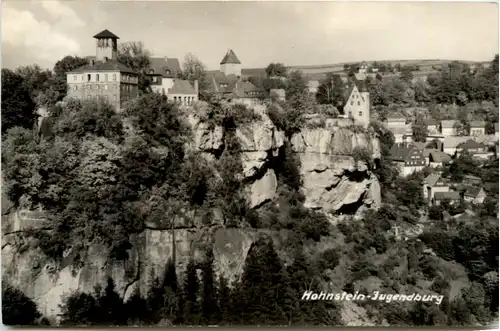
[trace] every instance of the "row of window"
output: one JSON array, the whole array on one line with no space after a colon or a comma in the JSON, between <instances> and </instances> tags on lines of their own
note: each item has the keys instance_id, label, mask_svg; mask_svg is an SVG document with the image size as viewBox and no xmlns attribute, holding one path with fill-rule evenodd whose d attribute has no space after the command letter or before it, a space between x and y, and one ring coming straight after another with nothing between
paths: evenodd
<instances>
[{"instance_id":1,"label":"row of window","mask_svg":"<svg viewBox=\"0 0 500 331\"><path fill-rule=\"evenodd\" d=\"M87 89L91 90L93 89L97 90L101 89L108 90L111 86L111 90L113 90L117 89L117 85L116 84L110 85L106 84L102 85L95 84L97 85L86 84L88 85L82 85L83 89ZM126 91L130 92L133 91L133 86L129 85L120 85L121 92L122 91ZM77 91L78 89L78 85L73 85L73 90ZM92 87L93 85L94 87L94 88Z\"/></svg>"},{"instance_id":2,"label":"row of window","mask_svg":"<svg viewBox=\"0 0 500 331\"><path fill-rule=\"evenodd\" d=\"M177 103L181 103L185 105L190 105L195 101L195 97L184 97L178 96L180 97L174 96L173 99L173 101Z\"/></svg>"},{"instance_id":3,"label":"row of window","mask_svg":"<svg viewBox=\"0 0 500 331\"><path fill-rule=\"evenodd\" d=\"M352 112L353 111L349 111L348 114L349 117L353 117ZM363 116L363 112L361 111L359 111L358 114L359 117Z\"/></svg>"},{"instance_id":4,"label":"row of window","mask_svg":"<svg viewBox=\"0 0 500 331\"><path fill-rule=\"evenodd\" d=\"M107 82L109 78L108 74L107 73L105 74L87 74L87 80L88 82L92 81L96 81L97 82L102 81ZM122 81L134 83L138 83L138 79L137 77L123 74L121 77ZM86 80L85 79L85 75L73 75L73 81L78 81L78 77L80 76L82 81ZM111 79L112 77L112 81L116 81L117 79L117 73L113 73Z\"/></svg>"},{"instance_id":5,"label":"row of window","mask_svg":"<svg viewBox=\"0 0 500 331\"><path fill-rule=\"evenodd\" d=\"M95 95L87 95L87 100L91 100L93 99L95 100L101 98L106 101L109 101L109 96L105 95L101 96ZM117 100L118 102L118 96L114 94L112 100L116 102Z\"/></svg>"},{"instance_id":6,"label":"row of window","mask_svg":"<svg viewBox=\"0 0 500 331\"><path fill-rule=\"evenodd\" d=\"M352 101L350 103L352 107L354 105L354 101ZM360 106L360 101L357 101L357 105Z\"/></svg>"}]
</instances>

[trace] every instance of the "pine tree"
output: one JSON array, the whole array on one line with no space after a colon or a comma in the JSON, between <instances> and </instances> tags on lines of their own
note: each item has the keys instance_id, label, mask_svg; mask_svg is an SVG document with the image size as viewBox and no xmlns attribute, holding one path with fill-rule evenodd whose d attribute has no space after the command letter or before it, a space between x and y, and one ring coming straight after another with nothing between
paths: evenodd
<instances>
[{"instance_id":1,"label":"pine tree","mask_svg":"<svg viewBox=\"0 0 500 331\"><path fill-rule=\"evenodd\" d=\"M184 314L184 323L192 325L198 324L200 319L199 312L200 314L200 309L198 300L198 296L199 286L197 274L197 268L195 262L192 260L190 260L187 266L184 288L185 301L184 306L185 307Z\"/></svg>"},{"instance_id":2,"label":"pine tree","mask_svg":"<svg viewBox=\"0 0 500 331\"><path fill-rule=\"evenodd\" d=\"M245 301L243 314L244 322L248 324L278 325L286 324L286 319L283 311L279 304L279 298L283 296L283 289L280 285L283 277L281 262L274 248L271 240L260 239L252 246L247 257L242 279L242 289L244 292Z\"/></svg>"},{"instance_id":3,"label":"pine tree","mask_svg":"<svg viewBox=\"0 0 500 331\"><path fill-rule=\"evenodd\" d=\"M218 305L216 294L216 288L214 282L213 259L213 252L211 248L207 250L206 262L205 260L202 268L203 274L203 294L202 311L204 323L210 325L217 323Z\"/></svg>"},{"instance_id":4,"label":"pine tree","mask_svg":"<svg viewBox=\"0 0 500 331\"><path fill-rule=\"evenodd\" d=\"M126 317L123 313L124 304L122 299L119 295L115 290L115 285L113 279L108 276L107 285L103 294L98 299L98 303L100 315L101 319L99 324L108 325L126 325Z\"/></svg>"},{"instance_id":5,"label":"pine tree","mask_svg":"<svg viewBox=\"0 0 500 331\"><path fill-rule=\"evenodd\" d=\"M218 319L221 324L228 324L231 320L231 315L232 311L231 304L231 291L229 287L226 279L221 275L219 279L218 301L219 313Z\"/></svg>"}]
</instances>

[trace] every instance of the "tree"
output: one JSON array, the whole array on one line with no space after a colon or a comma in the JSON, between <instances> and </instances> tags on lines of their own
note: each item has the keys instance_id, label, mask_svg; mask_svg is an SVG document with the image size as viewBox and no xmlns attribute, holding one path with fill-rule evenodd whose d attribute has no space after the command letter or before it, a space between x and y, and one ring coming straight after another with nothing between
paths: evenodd
<instances>
[{"instance_id":1,"label":"tree","mask_svg":"<svg viewBox=\"0 0 500 331\"><path fill-rule=\"evenodd\" d=\"M329 74L325 80L321 84L318 89L318 92L316 98L319 104L330 104L336 107L341 107L345 104L344 95L344 84L342 80L339 75Z\"/></svg>"},{"instance_id":2,"label":"tree","mask_svg":"<svg viewBox=\"0 0 500 331\"><path fill-rule=\"evenodd\" d=\"M266 72L267 77L285 77L287 73L287 70L283 63L270 63L265 70Z\"/></svg>"},{"instance_id":3,"label":"tree","mask_svg":"<svg viewBox=\"0 0 500 331\"><path fill-rule=\"evenodd\" d=\"M4 281L2 283L2 320L3 324L11 326L25 326L36 325L38 324L37 320L41 317L41 315L37 308L36 304L21 291L12 287Z\"/></svg>"},{"instance_id":4,"label":"tree","mask_svg":"<svg viewBox=\"0 0 500 331\"><path fill-rule=\"evenodd\" d=\"M32 129L37 117L35 113L35 105L28 89L22 76L8 69L3 68L1 73L2 85L1 89L2 115L2 133L15 126L19 126L25 128Z\"/></svg>"},{"instance_id":5,"label":"tree","mask_svg":"<svg viewBox=\"0 0 500 331\"><path fill-rule=\"evenodd\" d=\"M405 66L401 68L401 79L406 82L409 83L412 81L413 77L413 69L409 66Z\"/></svg>"},{"instance_id":6,"label":"tree","mask_svg":"<svg viewBox=\"0 0 500 331\"><path fill-rule=\"evenodd\" d=\"M218 309L218 305L216 292L216 288L214 282L213 259L213 252L210 247L207 251L206 261L204 263L202 267L203 279L203 288L202 311L204 324L211 325L217 322Z\"/></svg>"},{"instance_id":7,"label":"tree","mask_svg":"<svg viewBox=\"0 0 500 331\"><path fill-rule=\"evenodd\" d=\"M59 94L58 100L62 100L66 95L68 86L67 85L67 73L82 66L90 64L89 63L88 59L75 56L66 56L55 63L53 70L55 74L54 78L51 84L52 88Z\"/></svg>"},{"instance_id":8,"label":"tree","mask_svg":"<svg viewBox=\"0 0 500 331\"><path fill-rule=\"evenodd\" d=\"M99 309L98 304L95 298L90 294L77 292L72 294L64 300L61 308L62 312L61 317L61 325L95 325L99 323L96 319L99 313Z\"/></svg>"},{"instance_id":9,"label":"tree","mask_svg":"<svg viewBox=\"0 0 500 331\"><path fill-rule=\"evenodd\" d=\"M427 134L428 136L428 131L427 126L423 117L421 114L418 114L415 119L415 120L412 125L413 139L418 142L426 142Z\"/></svg>"},{"instance_id":10,"label":"tree","mask_svg":"<svg viewBox=\"0 0 500 331\"><path fill-rule=\"evenodd\" d=\"M151 91L150 83L151 83L148 75L151 61L151 56L150 52L144 46L142 42L137 42L133 41L133 42L122 43L119 45L117 58L119 62L124 64L138 73L138 83L139 91L143 93L147 93Z\"/></svg>"},{"instance_id":11,"label":"tree","mask_svg":"<svg viewBox=\"0 0 500 331\"><path fill-rule=\"evenodd\" d=\"M286 91L287 101L291 108L298 111L303 114L311 110L314 104L314 100L312 100L307 89L306 81L301 72L296 70L291 73L289 77L288 84Z\"/></svg>"},{"instance_id":12,"label":"tree","mask_svg":"<svg viewBox=\"0 0 500 331\"><path fill-rule=\"evenodd\" d=\"M280 302L279 298L283 298L282 289L280 286L282 279L282 269L281 262L278 257L270 240L261 239L254 243L251 247L246 260L241 282L241 288L243 292L243 316L245 324L263 324L267 325L278 324L283 324L285 317Z\"/></svg>"},{"instance_id":13,"label":"tree","mask_svg":"<svg viewBox=\"0 0 500 331\"><path fill-rule=\"evenodd\" d=\"M194 81L198 79L199 90L209 90L209 83L207 75L205 66L196 56L189 52L184 58L183 66L182 75L181 75L183 79L188 80L194 85Z\"/></svg>"},{"instance_id":14,"label":"tree","mask_svg":"<svg viewBox=\"0 0 500 331\"><path fill-rule=\"evenodd\" d=\"M200 323L200 308L198 300L198 294L199 286L197 274L197 268L193 260L190 260L188 264L186 272L186 276L184 286L185 299L184 318L184 322L189 325L196 325Z\"/></svg>"}]
</instances>

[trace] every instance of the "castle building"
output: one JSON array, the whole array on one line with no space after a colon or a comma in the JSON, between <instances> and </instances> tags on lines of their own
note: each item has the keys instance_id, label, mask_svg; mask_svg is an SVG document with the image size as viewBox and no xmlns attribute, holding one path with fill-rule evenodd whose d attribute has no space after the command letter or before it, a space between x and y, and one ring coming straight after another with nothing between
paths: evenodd
<instances>
[{"instance_id":1,"label":"castle building","mask_svg":"<svg viewBox=\"0 0 500 331\"><path fill-rule=\"evenodd\" d=\"M178 59L174 58L160 57L154 57L150 59L149 72L149 76L151 80L151 88L154 92L162 94L166 96L168 100L185 105L190 105L197 101L199 96L198 85L198 81L195 81L193 85L187 80L183 80L178 78L181 72L181 68Z\"/></svg>"},{"instance_id":2,"label":"castle building","mask_svg":"<svg viewBox=\"0 0 500 331\"><path fill-rule=\"evenodd\" d=\"M223 58L220 64L220 70L211 71L207 73L209 86L208 91L216 95L233 103L243 104L249 106L260 104L265 97L265 91L261 88L256 86L250 82L242 80L241 71L241 62L237 57L233 50L228 50L226 54Z\"/></svg>"},{"instance_id":3,"label":"castle building","mask_svg":"<svg viewBox=\"0 0 500 331\"><path fill-rule=\"evenodd\" d=\"M347 101L344 106L344 114L348 117L353 119L354 123L362 126L367 128L370 122L370 104L369 93L364 86L360 90L354 83L348 92L348 96Z\"/></svg>"},{"instance_id":4,"label":"castle building","mask_svg":"<svg viewBox=\"0 0 500 331\"><path fill-rule=\"evenodd\" d=\"M90 63L66 73L67 77L67 83L69 87L68 96L82 100L93 100L100 99L105 100L112 105L119 111L125 102L138 96L138 75L135 71L117 60L117 43L118 37L108 30L104 30L93 37L96 39L96 54L95 58L90 58Z\"/></svg>"}]
</instances>

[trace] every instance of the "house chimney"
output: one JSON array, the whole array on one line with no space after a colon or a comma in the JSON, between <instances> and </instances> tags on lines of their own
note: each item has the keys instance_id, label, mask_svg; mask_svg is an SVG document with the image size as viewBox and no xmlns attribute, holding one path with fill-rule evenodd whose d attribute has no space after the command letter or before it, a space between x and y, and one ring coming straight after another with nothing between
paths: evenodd
<instances>
[{"instance_id":1,"label":"house chimney","mask_svg":"<svg viewBox=\"0 0 500 331\"><path fill-rule=\"evenodd\" d=\"M197 95L199 92L199 85L198 80L195 80L194 83L194 88Z\"/></svg>"}]
</instances>

